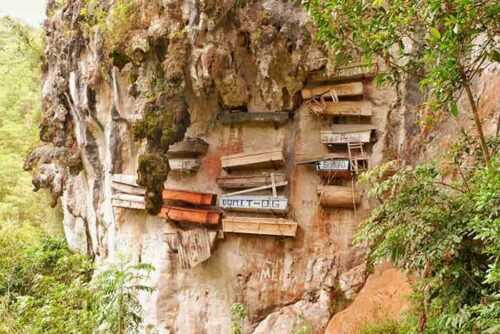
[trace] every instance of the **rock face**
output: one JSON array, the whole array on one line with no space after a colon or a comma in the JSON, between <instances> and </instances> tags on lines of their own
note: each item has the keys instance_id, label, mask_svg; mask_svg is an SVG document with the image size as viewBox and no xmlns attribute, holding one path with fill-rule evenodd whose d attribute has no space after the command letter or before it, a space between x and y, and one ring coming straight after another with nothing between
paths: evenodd
<instances>
[{"instance_id":1,"label":"rock face","mask_svg":"<svg viewBox=\"0 0 500 334\"><path fill-rule=\"evenodd\" d=\"M327 328L324 334L346 334L357 333L365 324L390 319L397 320L406 311L408 311L410 304L409 295L412 291L407 277L396 269L386 265L381 265L375 269L375 272L367 279L366 283L357 296L353 303L344 310L334 315Z\"/></svg>"},{"instance_id":2,"label":"rock face","mask_svg":"<svg viewBox=\"0 0 500 334\"><path fill-rule=\"evenodd\" d=\"M132 260L150 263L157 268L148 283L156 288L154 294L141 296L145 311L145 332L150 333L216 334L229 333L231 304L240 303L247 307L246 333L291 333L304 324L311 324L315 334L324 330L338 301L353 298L362 286L366 276L364 251L353 246L352 239L357 226L370 207L365 194L356 209L321 208L316 191L321 181L313 168L295 163L308 158L328 153L327 147L321 143L319 133L330 121L314 115L301 105L300 93L310 72L330 69L327 54L314 40L307 16L299 3L274 0L260 1L169 0L103 1L67 0L64 5L50 0L46 24L46 60L43 93L44 112L41 127L43 146L34 151L26 162L26 169L33 170L35 187L50 189L55 201L61 198L66 236L71 247L95 257L99 261L112 261L122 254ZM285 191L290 207L287 217L300 225L296 238L231 234L217 240L210 259L189 270L180 266L177 252L168 245L171 237L188 226L161 219L144 211L112 207L111 175L117 173L137 176L140 184L146 188L146 206L151 214L161 207L160 194L165 180L168 187L222 194L215 180L222 172L220 159L223 155L283 147L289 183ZM369 80L364 80L364 98L373 110L372 124L376 125L378 141L369 148L369 167L397 157L414 127L411 111L418 103L417 89L409 84L403 94L389 88L378 88ZM210 145L197 173L170 173L166 157L169 146L187 136L201 138ZM219 112L238 108L251 112L290 111L292 119L282 126L223 126L217 119Z\"/></svg>"}]
</instances>

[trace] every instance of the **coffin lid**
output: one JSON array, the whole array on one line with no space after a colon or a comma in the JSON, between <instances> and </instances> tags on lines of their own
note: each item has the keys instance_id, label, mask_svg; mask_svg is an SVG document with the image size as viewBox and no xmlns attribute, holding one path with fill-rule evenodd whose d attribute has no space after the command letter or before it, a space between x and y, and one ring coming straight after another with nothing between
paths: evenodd
<instances>
[{"instance_id":1,"label":"coffin lid","mask_svg":"<svg viewBox=\"0 0 500 334\"><path fill-rule=\"evenodd\" d=\"M298 161L297 164L300 165L310 164L325 160L333 160L337 159L344 160L349 160L349 156L347 152L345 153L331 153L316 157L313 157ZM355 160L365 160L369 159L365 156L359 155L354 155Z\"/></svg>"},{"instance_id":2,"label":"coffin lid","mask_svg":"<svg viewBox=\"0 0 500 334\"><path fill-rule=\"evenodd\" d=\"M369 131L378 129L374 125L370 124L334 124L330 129L324 130L329 132L338 133L351 133Z\"/></svg>"}]
</instances>

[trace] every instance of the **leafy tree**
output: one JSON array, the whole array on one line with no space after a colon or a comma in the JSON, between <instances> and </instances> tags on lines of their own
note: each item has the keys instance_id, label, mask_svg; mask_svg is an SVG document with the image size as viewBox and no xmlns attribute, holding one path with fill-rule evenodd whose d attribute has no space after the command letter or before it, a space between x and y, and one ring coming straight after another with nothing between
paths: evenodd
<instances>
[{"instance_id":1,"label":"leafy tree","mask_svg":"<svg viewBox=\"0 0 500 334\"><path fill-rule=\"evenodd\" d=\"M334 49L338 63L349 60L354 56L361 56L371 60L377 58L383 61L389 72L380 79L396 82L404 75L419 78L420 84L428 95L427 104L433 111L445 106L453 115L458 114L457 98L465 91L478 134L484 159L488 163L490 156L478 111L478 102L471 89L472 80L491 62L500 60L500 49L498 35L500 31L500 4L493 0L373 0L369 1L349 0L305 0L304 3L317 24L319 38L326 42Z\"/></svg>"},{"instance_id":2,"label":"leafy tree","mask_svg":"<svg viewBox=\"0 0 500 334\"><path fill-rule=\"evenodd\" d=\"M365 178L371 187L370 193L381 202L360 232L357 242L367 242L371 250L370 259L374 261L388 258L399 267L420 274L416 287L418 311L421 315L418 327L420 333L498 333L500 326L500 154L494 153L489 167L481 166L481 160L477 160L480 151L478 145L471 144L469 137L464 144L457 145L440 169L436 163L404 168L389 179L384 179L387 167L382 167L367 174Z\"/></svg>"}]
</instances>

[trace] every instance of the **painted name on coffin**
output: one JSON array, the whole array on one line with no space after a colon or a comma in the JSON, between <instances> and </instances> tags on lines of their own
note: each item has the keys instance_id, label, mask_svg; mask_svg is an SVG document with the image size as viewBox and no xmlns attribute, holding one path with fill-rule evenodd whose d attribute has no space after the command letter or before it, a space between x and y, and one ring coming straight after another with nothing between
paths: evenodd
<instances>
[{"instance_id":1,"label":"painted name on coffin","mask_svg":"<svg viewBox=\"0 0 500 334\"><path fill-rule=\"evenodd\" d=\"M337 170L344 171L349 170L349 160L325 160L321 161L318 161L316 165L316 170L319 171L333 171Z\"/></svg>"},{"instance_id":2,"label":"painted name on coffin","mask_svg":"<svg viewBox=\"0 0 500 334\"><path fill-rule=\"evenodd\" d=\"M220 207L227 209L239 210L278 211L286 211L288 206L288 199L284 197L260 196L232 196L228 197L220 197Z\"/></svg>"}]
</instances>

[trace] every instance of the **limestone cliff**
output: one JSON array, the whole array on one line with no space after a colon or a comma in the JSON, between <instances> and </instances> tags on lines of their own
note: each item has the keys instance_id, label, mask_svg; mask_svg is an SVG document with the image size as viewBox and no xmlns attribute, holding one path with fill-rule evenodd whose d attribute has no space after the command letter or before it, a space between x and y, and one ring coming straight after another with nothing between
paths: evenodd
<instances>
[{"instance_id":1,"label":"limestone cliff","mask_svg":"<svg viewBox=\"0 0 500 334\"><path fill-rule=\"evenodd\" d=\"M122 253L132 260L152 263L156 269L149 283L156 288L154 294L141 296L146 311L145 324L147 333L229 333L231 304L242 303L249 309L245 329L247 333L287 334L308 322L316 333L322 333L333 313L340 311L364 284L366 274L364 251L353 246L352 239L358 224L370 206L363 191L356 209L324 209L319 204L316 187L322 182L312 167L296 163L328 152L328 148L320 142L320 132L330 121L312 114L302 103L301 90L313 73L334 71L327 51L315 42L311 24L299 2L274 0L258 1L230 0L67 0L63 5L61 1L49 1L47 12L41 139L44 144L33 152L26 162L26 168L33 170L35 187L49 189L56 204L59 198L64 211L64 227L70 247L95 257L97 261L114 260ZM216 239L209 260L187 270L179 265L179 253L171 244L172 239L192 227L162 219L155 215L161 206L161 192L165 186L221 194L215 179L222 174L221 159L223 155L273 148L284 148L286 160L285 170L289 182L284 194L289 201L288 217L299 224L296 238L232 234ZM369 149L369 166L375 166L385 160L405 157L407 140L415 133L412 109L420 102L413 82L403 83L401 89L379 88L369 79L363 79L363 98L372 110L371 124L375 126L377 140ZM170 173L167 153L171 145L186 137L201 138L210 145L197 173ZM112 174L137 175L137 182L146 189L146 211L112 207ZM236 109L252 112L289 112L291 119L283 126L222 125L219 118L222 111Z\"/></svg>"}]
</instances>

